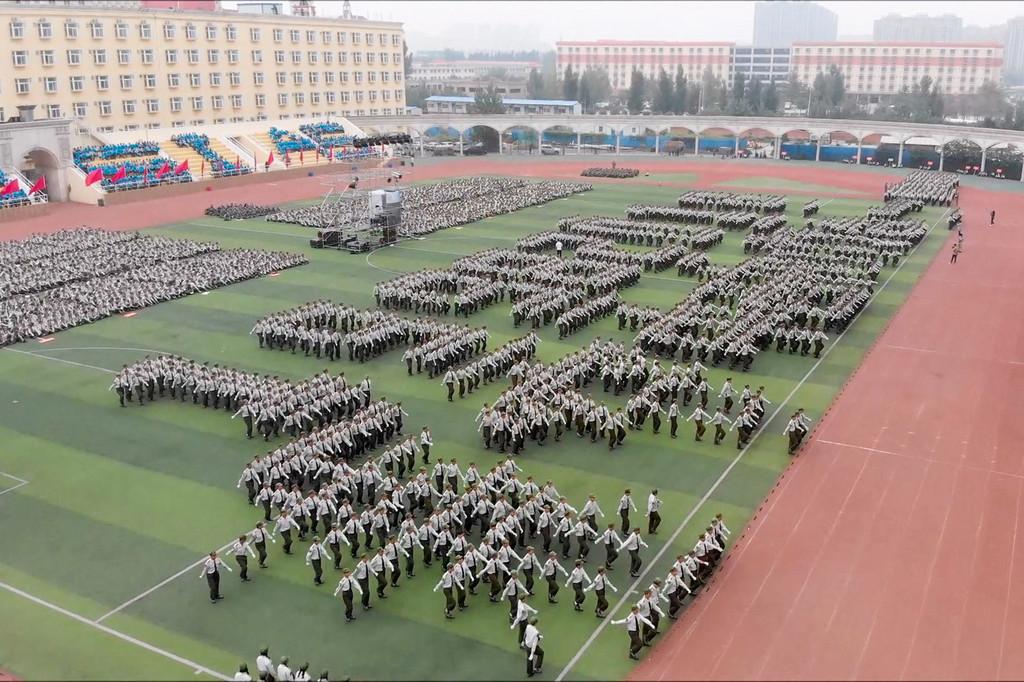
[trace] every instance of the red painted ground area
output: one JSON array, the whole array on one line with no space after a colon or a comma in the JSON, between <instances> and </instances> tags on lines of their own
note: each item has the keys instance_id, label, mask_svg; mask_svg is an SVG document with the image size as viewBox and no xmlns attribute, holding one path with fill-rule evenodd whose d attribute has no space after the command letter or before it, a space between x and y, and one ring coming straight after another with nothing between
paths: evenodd
<instances>
[{"instance_id":1,"label":"red painted ground area","mask_svg":"<svg viewBox=\"0 0 1024 682\"><path fill-rule=\"evenodd\" d=\"M21 677L19 678L8 672L0 669L0 682L20 682Z\"/></svg>"},{"instance_id":2,"label":"red painted ground area","mask_svg":"<svg viewBox=\"0 0 1024 682\"><path fill-rule=\"evenodd\" d=\"M84 226L115 230L136 229L202 217L210 205L245 202L260 204L277 204L322 196L327 189L322 182L341 171L322 167L314 169L316 176L276 181L270 173L267 182L253 186L214 190L184 197L176 197L108 207L100 207L71 203L55 204L48 215L0 225L0 240L19 239L34 233ZM531 159L491 156L449 160L403 169L406 183L456 176L498 174L585 180L591 182L623 182L612 180L579 178L579 173L585 168L597 165L609 166L614 159L604 156L567 161ZM807 181L809 166L798 162L775 163L750 160L712 161L679 161L662 158L648 162L625 160L618 162L658 173L698 173L698 182L686 186L711 187L724 181L769 175L779 179ZM854 191L871 193L871 197L880 196L885 182L899 179L871 172L851 172L844 168L816 168L813 172L814 184L849 188ZM674 183L644 183L683 187ZM825 196L823 192L813 192L817 196Z\"/></svg>"},{"instance_id":3,"label":"red painted ground area","mask_svg":"<svg viewBox=\"0 0 1024 682\"><path fill-rule=\"evenodd\" d=\"M1024 220L1014 196L964 188L965 250L954 266L944 248L844 389L729 555L716 578L630 678L637 680L700 679L902 679L968 680L1024 678L1024 523L1021 515L1024 492L1024 399L1019 388L1024 382ZM988 211L997 209L998 225L988 227ZM949 248L956 235L939 228Z\"/></svg>"}]
</instances>

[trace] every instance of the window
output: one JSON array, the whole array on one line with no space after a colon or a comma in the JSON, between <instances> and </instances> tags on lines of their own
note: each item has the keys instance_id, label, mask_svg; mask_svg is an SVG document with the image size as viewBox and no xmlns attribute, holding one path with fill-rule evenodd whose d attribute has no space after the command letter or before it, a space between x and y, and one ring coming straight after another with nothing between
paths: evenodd
<instances>
[{"instance_id":1,"label":"window","mask_svg":"<svg viewBox=\"0 0 1024 682\"><path fill-rule=\"evenodd\" d=\"M336 81L336 74L333 72L327 71L329 72L324 72L325 80L325 84L334 84Z\"/></svg>"},{"instance_id":2,"label":"window","mask_svg":"<svg viewBox=\"0 0 1024 682\"><path fill-rule=\"evenodd\" d=\"M348 52L338 52L338 58L339 64L345 65L348 61Z\"/></svg>"},{"instance_id":3,"label":"window","mask_svg":"<svg viewBox=\"0 0 1024 682\"><path fill-rule=\"evenodd\" d=\"M346 84L349 82L349 73L347 72L343 72L339 75L341 75L341 83Z\"/></svg>"},{"instance_id":4,"label":"window","mask_svg":"<svg viewBox=\"0 0 1024 682\"><path fill-rule=\"evenodd\" d=\"M152 89L156 87L156 74L145 74L142 76L143 84L146 89Z\"/></svg>"},{"instance_id":5,"label":"window","mask_svg":"<svg viewBox=\"0 0 1024 682\"><path fill-rule=\"evenodd\" d=\"M173 88L180 87L180 74L172 73L168 75L168 86Z\"/></svg>"},{"instance_id":6,"label":"window","mask_svg":"<svg viewBox=\"0 0 1024 682\"><path fill-rule=\"evenodd\" d=\"M295 98L295 103L297 106L301 106L305 104L305 94L301 92L297 92L294 96Z\"/></svg>"},{"instance_id":7,"label":"window","mask_svg":"<svg viewBox=\"0 0 1024 682\"><path fill-rule=\"evenodd\" d=\"M27 65L28 61L28 51L21 50L13 52L13 59L14 65L19 67Z\"/></svg>"},{"instance_id":8,"label":"window","mask_svg":"<svg viewBox=\"0 0 1024 682\"><path fill-rule=\"evenodd\" d=\"M189 64L199 64L199 50L195 49L189 49L185 51L185 55L187 60Z\"/></svg>"},{"instance_id":9,"label":"window","mask_svg":"<svg viewBox=\"0 0 1024 682\"><path fill-rule=\"evenodd\" d=\"M141 39L148 40L152 38L152 25L147 22L141 22L138 27L139 31L139 36Z\"/></svg>"},{"instance_id":10,"label":"window","mask_svg":"<svg viewBox=\"0 0 1024 682\"><path fill-rule=\"evenodd\" d=\"M233 41L237 40L237 28L233 25L228 25L225 29L225 36L227 41Z\"/></svg>"},{"instance_id":11,"label":"window","mask_svg":"<svg viewBox=\"0 0 1024 682\"><path fill-rule=\"evenodd\" d=\"M87 114L87 103L83 102L74 102L73 105L73 115L76 117L85 117Z\"/></svg>"},{"instance_id":12,"label":"window","mask_svg":"<svg viewBox=\"0 0 1024 682\"><path fill-rule=\"evenodd\" d=\"M185 38L188 40L196 40L197 36L197 30L195 25L190 22L185 25Z\"/></svg>"},{"instance_id":13,"label":"window","mask_svg":"<svg viewBox=\"0 0 1024 682\"><path fill-rule=\"evenodd\" d=\"M274 52L275 64L283 64L285 61L285 52L282 50L278 50Z\"/></svg>"},{"instance_id":14,"label":"window","mask_svg":"<svg viewBox=\"0 0 1024 682\"><path fill-rule=\"evenodd\" d=\"M362 64L362 53L358 52L354 52L356 53L353 53L353 60L354 64Z\"/></svg>"},{"instance_id":15,"label":"window","mask_svg":"<svg viewBox=\"0 0 1024 682\"><path fill-rule=\"evenodd\" d=\"M53 34L52 29L52 24L48 21L41 21L38 25L38 33L40 38L44 39L51 38Z\"/></svg>"},{"instance_id":16,"label":"window","mask_svg":"<svg viewBox=\"0 0 1024 682\"><path fill-rule=\"evenodd\" d=\"M352 32L351 35L352 40L352 44L356 45L360 45L362 37L360 33Z\"/></svg>"},{"instance_id":17,"label":"window","mask_svg":"<svg viewBox=\"0 0 1024 682\"><path fill-rule=\"evenodd\" d=\"M240 53L238 49L227 50L227 59L230 64L237 64L240 60Z\"/></svg>"},{"instance_id":18,"label":"window","mask_svg":"<svg viewBox=\"0 0 1024 682\"><path fill-rule=\"evenodd\" d=\"M332 51L323 51L323 60L325 64L332 64L334 55Z\"/></svg>"},{"instance_id":19,"label":"window","mask_svg":"<svg viewBox=\"0 0 1024 682\"><path fill-rule=\"evenodd\" d=\"M136 100L124 100L122 104L123 113L129 115L136 113Z\"/></svg>"},{"instance_id":20,"label":"window","mask_svg":"<svg viewBox=\"0 0 1024 682\"><path fill-rule=\"evenodd\" d=\"M100 39L104 38L105 34L104 27L102 23L94 20L95 21L90 22L90 33L92 38L96 39Z\"/></svg>"},{"instance_id":21,"label":"window","mask_svg":"<svg viewBox=\"0 0 1024 682\"><path fill-rule=\"evenodd\" d=\"M173 112L180 112L183 107L183 99L180 97L172 97L170 100L170 110Z\"/></svg>"},{"instance_id":22,"label":"window","mask_svg":"<svg viewBox=\"0 0 1024 682\"><path fill-rule=\"evenodd\" d=\"M211 96L211 105L213 109L218 110L223 108L223 96L219 95Z\"/></svg>"},{"instance_id":23,"label":"window","mask_svg":"<svg viewBox=\"0 0 1024 682\"><path fill-rule=\"evenodd\" d=\"M370 33L366 33L365 36L365 41L366 45L373 45L374 43L374 34Z\"/></svg>"},{"instance_id":24,"label":"window","mask_svg":"<svg viewBox=\"0 0 1024 682\"><path fill-rule=\"evenodd\" d=\"M70 88L72 92L81 92L84 88L84 76L72 76L69 80L70 84Z\"/></svg>"},{"instance_id":25,"label":"window","mask_svg":"<svg viewBox=\"0 0 1024 682\"><path fill-rule=\"evenodd\" d=\"M254 84L260 86L264 84L264 76L263 72L254 72L253 75L254 80Z\"/></svg>"},{"instance_id":26,"label":"window","mask_svg":"<svg viewBox=\"0 0 1024 682\"><path fill-rule=\"evenodd\" d=\"M48 93L53 93L57 92L57 77L46 77L43 79L44 87L44 91Z\"/></svg>"},{"instance_id":27,"label":"window","mask_svg":"<svg viewBox=\"0 0 1024 682\"><path fill-rule=\"evenodd\" d=\"M347 39L347 33L343 31L339 31L337 34L337 42L340 44L345 44Z\"/></svg>"},{"instance_id":28,"label":"window","mask_svg":"<svg viewBox=\"0 0 1024 682\"><path fill-rule=\"evenodd\" d=\"M308 51L308 63L317 63L318 59L318 53L315 51Z\"/></svg>"},{"instance_id":29,"label":"window","mask_svg":"<svg viewBox=\"0 0 1024 682\"><path fill-rule=\"evenodd\" d=\"M309 84L314 85L319 84L319 72L309 72Z\"/></svg>"},{"instance_id":30,"label":"window","mask_svg":"<svg viewBox=\"0 0 1024 682\"><path fill-rule=\"evenodd\" d=\"M193 111L199 111L203 110L204 106L203 96L191 96L189 100L190 105Z\"/></svg>"},{"instance_id":31,"label":"window","mask_svg":"<svg viewBox=\"0 0 1024 682\"><path fill-rule=\"evenodd\" d=\"M166 49L165 52L165 59L167 64L176 64L178 61L178 50L174 49Z\"/></svg>"},{"instance_id":32,"label":"window","mask_svg":"<svg viewBox=\"0 0 1024 682\"><path fill-rule=\"evenodd\" d=\"M294 85L299 85L303 84L304 78L304 74L301 72L293 72L292 76Z\"/></svg>"},{"instance_id":33,"label":"window","mask_svg":"<svg viewBox=\"0 0 1024 682\"><path fill-rule=\"evenodd\" d=\"M381 81L385 83L389 82L390 75L389 73L385 71L386 72L381 72L380 77L381 75Z\"/></svg>"},{"instance_id":34,"label":"window","mask_svg":"<svg viewBox=\"0 0 1024 682\"><path fill-rule=\"evenodd\" d=\"M378 91L376 90L373 90L369 91L369 100L372 101L376 101L378 98Z\"/></svg>"},{"instance_id":35,"label":"window","mask_svg":"<svg viewBox=\"0 0 1024 682\"><path fill-rule=\"evenodd\" d=\"M307 30L306 34L307 42L312 43L316 42L317 35L316 31L312 30Z\"/></svg>"},{"instance_id":36,"label":"window","mask_svg":"<svg viewBox=\"0 0 1024 682\"><path fill-rule=\"evenodd\" d=\"M108 116L112 114L112 105L111 101L102 101L98 102L99 112L101 116Z\"/></svg>"},{"instance_id":37,"label":"window","mask_svg":"<svg viewBox=\"0 0 1024 682\"><path fill-rule=\"evenodd\" d=\"M251 59L253 64L258 64L263 62L263 57L262 50L253 50L251 53Z\"/></svg>"},{"instance_id":38,"label":"window","mask_svg":"<svg viewBox=\"0 0 1024 682\"><path fill-rule=\"evenodd\" d=\"M176 28L174 24L169 22L164 24L163 29L165 39L174 39L176 36Z\"/></svg>"},{"instance_id":39,"label":"window","mask_svg":"<svg viewBox=\"0 0 1024 682\"><path fill-rule=\"evenodd\" d=\"M277 72L276 75L277 85L285 85L287 82L287 72Z\"/></svg>"},{"instance_id":40,"label":"window","mask_svg":"<svg viewBox=\"0 0 1024 682\"><path fill-rule=\"evenodd\" d=\"M392 34L392 46L397 46L401 45L401 42L400 37L398 34L394 34L393 36ZM604 49L607 51L607 48Z\"/></svg>"},{"instance_id":41,"label":"window","mask_svg":"<svg viewBox=\"0 0 1024 682\"><path fill-rule=\"evenodd\" d=\"M118 39L128 39L128 34L129 28L127 24L123 22L119 21L115 24L115 37Z\"/></svg>"},{"instance_id":42,"label":"window","mask_svg":"<svg viewBox=\"0 0 1024 682\"><path fill-rule=\"evenodd\" d=\"M219 72L213 72L208 75L211 87L219 87L222 83L222 74Z\"/></svg>"},{"instance_id":43,"label":"window","mask_svg":"<svg viewBox=\"0 0 1024 682\"><path fill-rule=\"evenodd\" d=\"M257 93L255 96L255 103L257 107L264 107L266 104L266 95L263 93Z\"/></svg>"},{"instance_id":44,"label":"window","mask_svg":"<svg viewBox=\"0 0 1024 682\"><path fill-rule=\"evenodd\" d=\"M367 64L375 64L375 53L370 52L372 53L366 53L366 60Z\"/></svg>"},{"instance_id":45,"label":"window","mask_svg":"<svg viewBox=\"0 0 1024 682\"><path fill-rule=\"evenodd\" d=\"M131 51L126 49L117 50L118 63L123 65L130 63L130 57Z\"/></svg>"},{"instance_id":46,"label":"window","mask_svg":"<svg viewBox=\"0 0 1024 682\"><path fill-rule=\"evenodd\" d=\"M144 64L153 64L155 60L154 57L154 49L144 49L140 50L141 62Z\"/></svg>"},{"instance_id":47,"label":"window","mask_svg":"<svg viewBox=\"0 0 1024 682\"><path fill-rule=\"evenodd\" d=\"M302 55L301 51L291 51L292 64L298 64L302 63Z\"/></svg>"},{"instance_id":48,"label":"window","mask_svg":"<svg viewBox=\"0 0 1024 682\"><path fill-rule=\"evenodd\" d=\"M288 102L288 93L278 93L278 102L279 106L287 106Z\"/></svg>"},{"instance_id":49,"label":"window","mask_svg":"<svg viewBox=\"0 0 1024 682\"><path fill-rule=\"evenodd\" d=\"M239 86L241 83L241 76L240 72L231 72L228 74L229 80L229 84L232 86Z\"/></svg>"},{"instance_id":50,"label":"window","mask_svg":"<svg viewBox=\"0 0 1024 682\"><path fill-rule=\"evenodd\" d=\"M290 32L290 38L291 42L299 42L301 37L301 31L292 29Z\"/></svg>"},{"instance_id":51,"label":"window","mask_svg":"<svg viewBox=\"0 0 1024 682\"><path fill-rule=\"evenodd\" d=\"M77 22L72 20L67 20L65 23L65 37L69 39L77 39L79 34L79 26Z\"/></svg>"},{"instance_id":52,"label":"window","mask_svg":"<svg viewBox=\"0 0 1024 682\"><path fill-rule=\"evenodd\" d=\"M357 91L355 94L355 100L358 104L359 103L363 102L364 98L364 93L361 91Z\"/></svg>"},{"instance_id":53,"label":"window","mask_svg":"<svg viewBox=\"0 0 1024 682\"><path fill-rule=\"evenodd\" d=\"M107 57L105 49L98 49L96 50L92 50L94 60L94 64L98 65L102 65L107 63Z\"/></svg>"},{"instance_id":54,"label":"window","mask_svg":"<svg viewBox=\"0 0 1024 682\"><path fill-rule=\"evenodd\" d=\"M216 49L210 49L206 52L208 52L208 63L219 63L220 51Z\"/></svg>"},{"instance_id":55,"label":"window","mask_svg":"<svg viewBox=\"0 0 1024 682\"><path fill-rule=\"evenodd\" d=\"M273 31L272 37L275 42L281 42L284 38L284 33L283 29L279 28L275 28Z\"/></svg>"},{"instance_id":56,"label":"window","mask_svg":"<svg viewBox=\"0 0 1024 682\"><path fill-rule=\"evenodd\" d=\"M231 95L231 104L233 108L237 109L243 107L243 100L242 95L238 94L234 94L236 95Z\"/></svg>"},{"instance_id":57,"label":"window","mask_svg":"<svg viewBox=\"0 0 1024 682\"><path fill-rule=\"evenodd\" d=\"M329 44L332 39L332 33L329 31L321 31L321 40L325 43Z\"/></svg>"},{"instance_id":58,"label":"window","mask_svg":"<svg viewBox=\"0 0 1024 682\"><path fill-rule=\"evenodd\" d=\"M217 26L213 24L207 24L205 31L207 40L216 40L218 31L217 30Z\"/></svg>"},{"instance_id":59,"label":"window","mask_svg":"<svg viewBox=\"0 0 1024 682\"><path fill-rule=\"evenodd\" d=\"M121 89L125 90L129 90L133 88L134 82L134 77L131 75L120 75L120 85Z\"/></svg>"},{"instance_id":60,"label":"window","mask_svg":"<svg viewBox=\"0 0 1024 682\"><path fill-rule=\"evenodd\" d=\"M250 28L250 40L253 42L257 42L261 41L261 28Z\"/></svg>"},{"instance_id":61,"label":"window","mask_svg":"<svg viewBox=\"0 0 1024 682\"><path fill-rule=\"evenodd\" d=\"M99 76L94 76L97 90L101 91L105 91L109 89L109 77L106 75L97 75Z\"/></svg>"},{"instance_id":62,"label":"window","mask_svg":"<svg viewBox=\"0 0 1024 682\"><path fill-rule=\"evenodd\" d=\"M188 76L189 85L192 87L201 87L201 74L197 73L189 73Z\"/></svg>"},{"instance_id":63,"label":"window","mask_svg":"<svg viewBox=\"0 0 1024 682\"><path fill-rule=\"evenodd\" d=\"M12 39L19 39L24 38L25 31L23 22L16 20L10 21L10 34Z\"/></svg>"},{"instance_id":64,"label":"window","mask_svg":"<svg viewBox=\"0 0 1024 682\"><path fill-rule=\"evenodd\" d=\"M312 92L310 98L311 96L311 104L319 105L321 101L321 94L318 92Z\"/></svg>"},{"instance_id":65,"label":"window","mask_svg":"<svg viewBox=\"0 0 1024 682\"><path fill-rule=\"evenodd\" d=\"M372 83L376 82L376 72L369 72L368 75L368 81Z\"/></svg>"},{"instance_id":66,"label":"window","mask_svg":"<svg viewBox=\"0 0 1024 682\"><path fill-rule=\"evenodd\" d=\"M388 64L389 62L389 54L383 52L379 55L380 59L380 63L383 64Z\"/></svg>"},{"instance_id":67,"label":"window","mask_svg":"<svg viewBox=\"0 0 1024 682\"><path fill-rule=\"evenodd\" d=\"M355 72L354 76L355 78L355 83L358 84L362 84L363 82L364 74L361 72Z\"/></svg>"},{"instance_id":68,"label":"window","mask_svg":"<svg viewBox=\"0 0 1024 682\"><path fill-rule=\"evenodd\" d=\"M391 98L391 91L389 90L383 90L382 92L382 96L385 101L389 101Z\"/></svg>"},{"instance_id":69,"label":"window","mask_svg":"<svg viewBox=\"0 0 1024 682\"><path fill-rule=\"evenodd\" d=\"M329 104L334 104L336 101L336 92L332 91L326 91L326 102Z\"/></svg>"},{"instance_id":70,"label":"window","mask_svg":"<svg viewBox=\"0 0 1024 682\"><path fill-rule=\"evenodd\" d=\"M346 103L350 101L350 93L346 91L342 93L342 101Z\"/></svg>"}]
</instances>

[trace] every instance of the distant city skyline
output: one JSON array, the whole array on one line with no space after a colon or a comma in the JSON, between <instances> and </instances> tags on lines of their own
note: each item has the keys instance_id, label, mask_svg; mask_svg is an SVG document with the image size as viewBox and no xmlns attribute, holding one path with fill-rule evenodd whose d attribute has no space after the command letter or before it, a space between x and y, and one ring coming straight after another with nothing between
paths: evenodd
<instances>
[{"instance_id":1,"label":"distant city skyline","mask_svg":"<svg viewBox=\"0 0 1024 682\"><path fill-rule=\"evenodd\" d=\"M556 40L590 40L606 38L694 41L728 41L743 44L752 44L755 6L754 1L714 2L655 2L644 0L581 3L558 0L547 2L518 2L499 0L477 3L442 1L430 2L399 0L393 2L352 0L353 13L370 19L403 22L410 51L450 48L465 50L551 50ZM1024 14L1024 3L987 1L953 2L945 0L934 2L903 1L874 3L839 0L816 3L838 14L838 36L872 36L875 20L890 14L940 16L947 13L961 17L965 26L994 26ZM342 4L341 0L315 0L318 12L325 16L339 16ZM235 2L225 1L224 6L233 6Z\"/></svg>"}]
</instances>

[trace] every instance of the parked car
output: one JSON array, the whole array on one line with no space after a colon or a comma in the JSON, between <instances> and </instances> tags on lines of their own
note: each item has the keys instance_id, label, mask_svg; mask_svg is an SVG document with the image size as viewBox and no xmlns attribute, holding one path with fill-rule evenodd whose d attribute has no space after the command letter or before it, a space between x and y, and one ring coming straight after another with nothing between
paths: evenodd
<instances>
[{"instance_id":1,"label":"parked car","mask_svg":"<svg viewBox=\"0 0 1024 682\"><path fill-rule=\"evenodd\" d=\"M483 144L478 144L468 147L464 148L463 155L486 155L487 151Z\"/></svg>"},{"instance_id":2,"label":"parked car","mask_svg":"<svg viewBox=\"0 0 1024 682\"><path fill-rule=\"evenodd\" d=\"M541 155L561 155L562 151L556 147L546 144L541 146Z\"/></svg>"}]
</instances>

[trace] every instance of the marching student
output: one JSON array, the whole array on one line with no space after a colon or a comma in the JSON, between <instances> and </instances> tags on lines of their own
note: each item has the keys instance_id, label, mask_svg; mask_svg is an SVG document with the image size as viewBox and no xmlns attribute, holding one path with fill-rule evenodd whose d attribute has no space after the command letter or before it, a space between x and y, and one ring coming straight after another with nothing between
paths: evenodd
<instances>
[{"instance_id":1,"label":"marching student","mask_svg":"<svg viewBox=\"0 0 1024 682\"><path fill-rule=\"evenodd\" d=\"M665 615L658 605L658 597L655 590L660 587L660 579L655 579L654 584L645 590L642 598L637 604L640 615L646 618L650 623L649 627L645 625L642 635L643 644L649 646L654 636L659 635L658 624L661 616Z\"/></svg>"},{"instance_id":2,"label":"marching student","mask_svg":"<svg viewBox=\"0 0 1024 682\"><path fill-rule=\"evenodd\" d=\"M645 515L648 519L648 535L656 534L658 528L661 522L660 509L662 502L658 496L658 489L653 489L648 499L647 506L647 510Z\"/></svg>"},{"instance_id":3,"label":"marching student","mask_svg":"<svg viewBox=\"0 0 1024 682\"><path fill-rule=\"evenodd\" d=\"M233 570L223 562L218 556L217 552L215 551L209 554L208 558L203 561L200 578L206 577L209 588L209 594L211 603L215 603L224 597L219 592L220 577L219 568L222 567L230 572Z\"/></svg>"},{"instance_id":4,"label":"marching student","mask_svg":"<svg viewBox=\"0 0 1024 682\"><path fill-rule=\"evenodd\" d=\"M619 540L614 523L608 525L607 529L598 541L604 544L606 551L606 560L603 566L608 570L614 570L612 564L618 556L618 552L616 546Z\"/></svg>"},{"instance_id":5,"label":"marching student","mask_svg":"<svg viewBox=\"0 0 1024 682\"><path fill-rule=\"evenodd\" d=\"M329 561L332 557L321 544L320 538L315 536L305 556L307 566L312 565L314 572L314 584L319 586L323 584L322 575L322 560L325 556Z\"/></svg>"},{"instance_id":6,"label":"marching student","mask_svg":"<svg viewBox=\"0 0 1024 682\"><path fill-rule=\"evenodd\" d=\"M368 555L364 553L357 564L353 576L357 582L361 596L361 604L364 611L367 611L373 608L370 602L370 593L369 582L370 568Z\"/></svg>"},{"instance_id":7,"label":"marching student","mask_svg":"<svg viewBox=\"0 0 1024 682\"><path fill-rule=\"evenodd\" d=\"M249 534L250 541L254 544L259 556L259 564L260 568L267 568L266 560L267 560L266 542L268 539L276 544L276 541L271 534L266 531L263 522L258 522L255 529Z\"/></svg>"},{"instance_id":8,"label":"marching student","mask_svg":"<svg viewBox=\"0 0 1024 682\"><path fill-rule=\"evenodd\" d=\"M527 604L527 600L529 595L525 595L518 601L516 614L511 623L510 629L515 629L518 624L519 630L518 640L520 648L526 649L524 641L530 615L538 615L537 610Z\"/></svg>"},{"instance_id":9,"label":"marching student","mask_svg":"<svg viewBox=\"0 0 1024 682\"><path fill-rule=\"evenodd\" d=\"M453 594L453 590L455 583L455 565L453 564L448 566L446 572L443 574L441 579L433 589L435 593L439 589L443 589L446 601L444 613L446 619L454 619L453 611L456 607L456 602Z\"/></svg>"},{"instance_id":10,"label":"marching student","mask_svg":"<svg viewBox=\"0 0 1024 682\"><path fill-rule=\"evenodd\" d=\"M640 547L648 548L648 546L640 537L641 528L634 528L633 533L626 538L620 545L617 550L620 554L623 550L628 550L630 557L630 575L633 577L639 577L639 571L642 565L642 561L639 556L639 551Z\"/></svg>"},{"instance_id":11,"label":"marching student","mask_svg":"<svg viewBox=\"0 0 1024 682\"><path fill-rule=\"evenodd\" d=\"M428 427L424 425L420 437L420 445L423 455L423 464L429 464L430 449L433 445L431 434Z\"/></svg>"},{"instance_id":12,"label":"marching student","mask_svg":"<svg viewBox=\"0 0 1024 682\"><path fill-rule=\"evenodd\" d=\"M363 591L358 582L351 576L351 570L347 568L343 570L343 577L338 586L334 592L334 597L338 596L339 592L342 594L343 601L345 605L345 614L346 622L351 622L355 620L353 613L353 590L357 591L362 595Z\"/></svg>"},{"instance_id":13,"label":"marching student","mask_svg":"<svg viewBox=\"0 0 1024 682\"><path fill-rule=\"evenodd\" d=\"M625 623L630 640L629 657L634 660L639 660L638 653L643 647L640 631L641 626L647 626L653 628L651 621L639 614L639 606L633 605L631 612L625 619L609 621L613 625L621 625Z\"/></svg>"},{"instance_id":14,"label":"marching student","mask_svg":"<svg viewBox=\"0 0 1024 682\"><path fill-rule=\"evenodd\" d=\"M605 593L607 588L610 588L617 593L617 588L614 587L608 579L605 571L607 567L601 566L597 570L597 574L592 582L584 591L594 590L597 597L597 605L595 609L595 614L597 618L605 618L609 605Z\"/></svg>"},{"instance_id":15,"label":"marching student","mask_svg":"<svg viewBox=\"0 0 1024 682\"><path fill-rule=\"evenodd\" d=\"M704 421L710 419L710 415L704 410L704 405L699 405L690 416L686 418L686 421L694 420L695 426L696 427L694 440L701 443L703 435L706 431L706 427Z\"/></svg>"},{"instance_id":16,"label":"marching student","mask_svg":"<svg viewBox=\"0 0 1024 682\"><path fill-rule=\"evenodd\" d=\"M628 534L630 527L629 510L638 511L631 496L631 489L627 488L620 500L618 506L618 512L622 521L622 534Z\"/></svg>"},{"instance_id":17,"label":"marching student","mask_svg":"<svg viewBox=\"0 0 1024 682\"><path fill-rule=\"evenodd\" d=\"M529 595L533 595L535 569L539 566L539 561L535 554L533 546L527 548L525 553L519 561L517 572L522 572L525 577L525 587Z\"/></svg>"},{"instance_id":18,"label":"marching student","mask_svg":"<svg viewBox=\"0 0 1024 682\"><path fill-rule=\"evenodd\" d=\"M561 571L564 576L569 577L568 573L557 561L557 552L549 552L549 557L542 570L542 577L548 582L548 603L557 604L558 602L556 597L559 590L559 587L556 576L556 571Z\"/></svg>"},{"instance_id":19,"label":"marching student","mask_svg":"<svg viewBox=\"0 0 1024 682\"><path fill-rule=\"evenodd\" d=\"M292 543L291 530L300 531L300 527L290 515L287 510L283 510L280 516L275 520L276 524L274 529L271 533L271 539L276 533L280 532L284 541L283 550L285 554L292 555L291 549Z\"/></svg>"},{"instance_id":20,"label":"marching student","mask_svg":"<svg viewBox=\"0 0 1024 682\"><path fill-rule=\"evenodd\" d=\"M501 599L508 598L510 607L509 618L511 623L514 619L517 612L520 595L527 595L529 594L525 587L519 582L517 573L513 572L509 575L509 579L502 592L500 597Z\"/></svg>"},{"instance_id":21,"label":"marching student","mask_svg":"<svg viewBox=\"0 0 1024 682\"><path fill-rule=\"evenodd\" d=\"M539 674L542 670L544 655L544 650L539 646L540 640L544 638L539 632L537 626L538 620L538 616L532 616L530 619L524 634L524 645L528 653L527 660L527 676L531 677L535 674Z\"/></svg>"},{"instance_id":22,"label":"marching student","mask_svg":"<svg viewBox=\"0 0 1024 682\"><path fill-rule=\"evenodd\" d=\"M582 605L585 600L585 594L583 585L584 579L589 586L593 582L588 576L583 568L583 560L577 560L573 571L566 582L565 587L568 588L571 584L575 593L574 602L574 611L583 611Z\"/></svg>"},{"instance_id":23,"label":"marching student","mask_svg":"<svg viewBox=\"0 0 1024 682\"><path fill-rule=\"evenodd\" d=\"M331 529L327 534L324 543L328 546L333 557L334 564L333 566L334 570L341 570L341 563L342 559L341 552L341 544L344 540L344 536L338 527L338 523L331 523Z\"/></svg>"},{"instance_id":24,"label":"marching student","mask_svg":"<svg viewBox=\"0 0 1024 682\"><path fill-rule=\"evenodd\" d=\"M247 564L248 554L256 559L256 554L248 543L248 539L246 535L241 535L235 543L232 552L240 569L240 580L244 582L251 581L247 574Z\"/></svg>"},{"instance_id":25,"label":"marching student","mask_svg":"<svg viewBox=\"0 0 1024 682\"><path fill-rule=\"evenodd\" d=\"M715 428L714 445L720 445L726 436L726 432L722 424L725 423L731 423L731 420L725 416L725 412L721 406L717 406L715 414L711 418L710 422Z\"/></svg>"}]
</instances>

